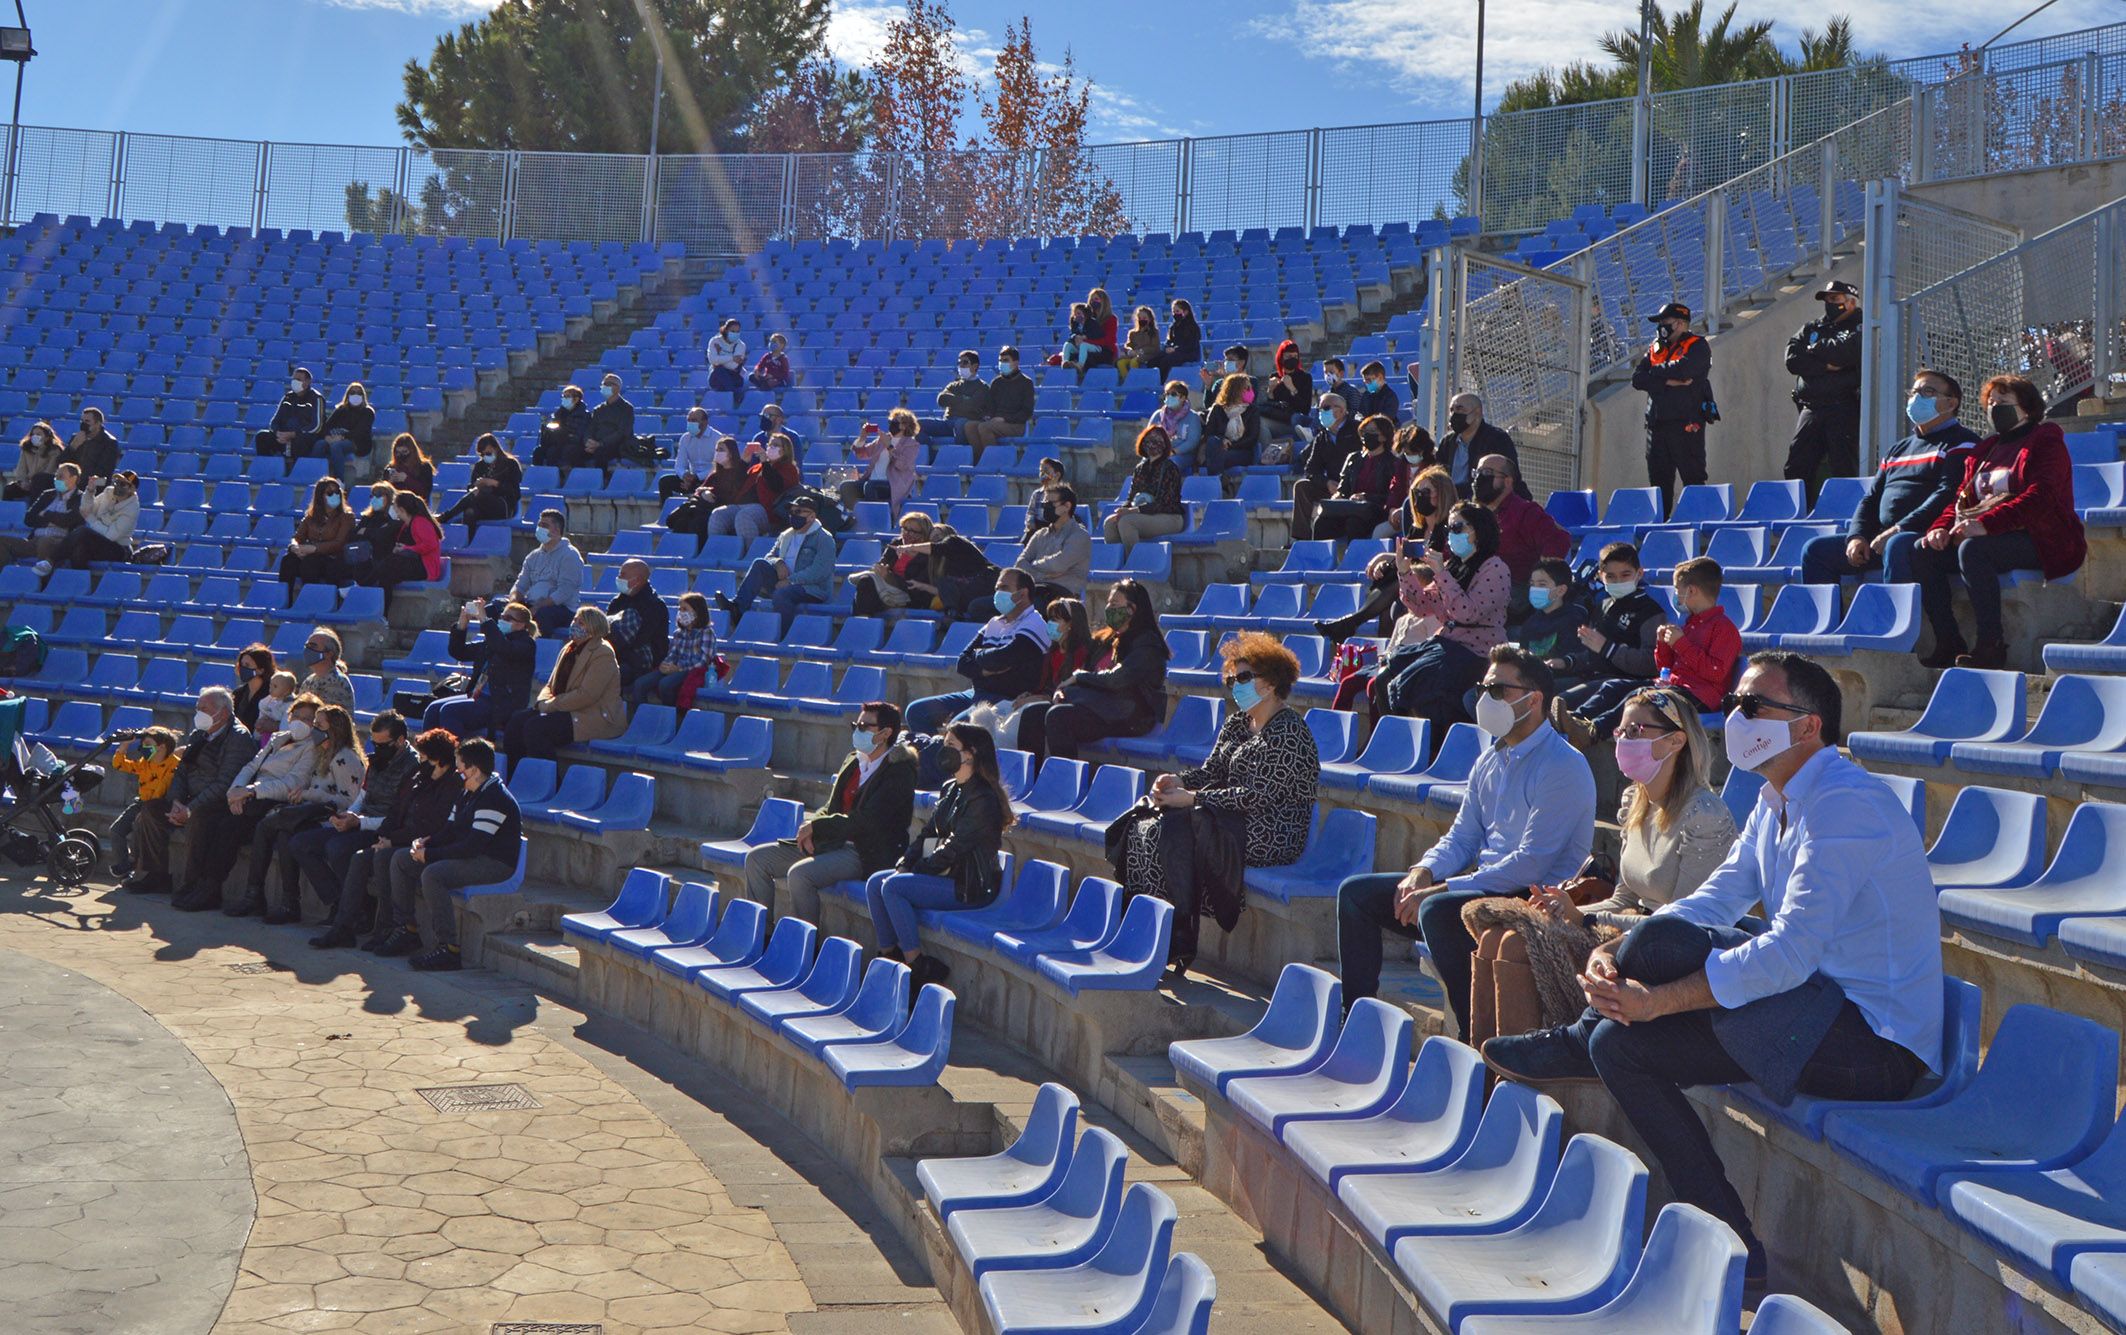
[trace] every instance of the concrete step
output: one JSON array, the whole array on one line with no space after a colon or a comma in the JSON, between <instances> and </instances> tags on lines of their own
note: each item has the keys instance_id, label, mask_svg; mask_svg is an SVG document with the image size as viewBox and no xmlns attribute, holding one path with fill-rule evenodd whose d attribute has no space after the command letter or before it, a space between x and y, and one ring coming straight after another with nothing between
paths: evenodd
<instances>
[{"instance_id":1,"label":"concrete step","mask_svg":"<svg viewBox=\"0 0 2126 1335\"><path fill-rule=\"evenodd\" d=\"M483 959L485 967L533 986L543 993L571 1001L576 997L579 957L576 947L565 944L559 931L535 931L531 932L490 934L485 938Z\"/></svg>"}]
</instances>

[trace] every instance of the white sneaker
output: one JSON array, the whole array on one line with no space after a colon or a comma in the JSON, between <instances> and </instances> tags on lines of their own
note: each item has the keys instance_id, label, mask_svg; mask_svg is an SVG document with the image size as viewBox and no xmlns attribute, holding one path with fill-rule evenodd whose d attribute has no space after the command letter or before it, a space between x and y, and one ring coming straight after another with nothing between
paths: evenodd
<instances>
[{"instance_id":1,"label":"white sneaker","mask_svg":"<svg viewBox=\"0 0 2126 1335\"><path fill-rule=\"evenodd\" d=\"M40 579L47 578L53 573L52 562L40 560L34 564L33 570Z\"/></svg>"}]
</instances>

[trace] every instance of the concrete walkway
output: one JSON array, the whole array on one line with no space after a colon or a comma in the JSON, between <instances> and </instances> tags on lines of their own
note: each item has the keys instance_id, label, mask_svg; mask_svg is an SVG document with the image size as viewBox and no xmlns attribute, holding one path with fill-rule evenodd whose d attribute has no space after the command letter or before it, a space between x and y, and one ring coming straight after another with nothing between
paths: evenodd
<instances>
[{"instance_id":1,"label":"concrete walkway","mask_svg":"<svg viewBox=\"0 0 2126 1335\"><path fill-rule=\"evenodd\" d=\"M15 1172L58 1173L55 1156L89 1131L84 1111L108 1106L116 1119L93 1137L96 1157L139 1178L142 1206L74 1246L0 1244L0 1292L12 1330L216 1332L483 1332L494 1322L600 1323L605 1334L935 1329L936 1294L870 1243L866 1228L790 1170L810 1157L806 1146L740 1152L756 1142L644 1070L662 1064L579 1035L581 1017L544 1004L520 984L482 973L427 977L353 951L312 952L298 930L172 911L166 902L92 889L71 893L19 876L0 882L0 950L28 955L5 994L44 1027L40 1034L9 1034L16 1021L0 1013L0 1039L29 1053L28 1066L1 1045L0 1163ZM79 1003L35 1005L64 978L72 992L129 1015L158 1071L191 1071L153 1104L136 1091L150 1078L66 1030ZM121 1325L110 1304L151 1278L115 1240L167 1215L169 1237L187 1241L183 1283L200 1291L181 1320L177 1290L154 1287L154 1325ZM801 1269L779 1231L771 1177L806 1224L792 1243L810 1254ZM11 1178L0 1209L24 1233L63 1237L17 1211L39 1203ZM38 1291L72 1323L38 1325L14 1319ZM696 1150L726 1146L739 1181L726 1188ZM803 1270L843 1277L818 1304ZM182 1139L187 1157L136 1150ZM61 1127L56 1139L21 1139L24 1127Z\"/></svg>"},{"instance_id":2,"label":"concrete walkway","mask_svg":"<svg viewBox=\"0 0 2126 1335\"><path fill-rule=\"evenodd\" d=\"M79 973L9 950L0 950L0 1303L9 1331L123 1335L191 1335L211 1329L231 1290L255 1208L250 1165L229 1099L190 1050L133 1002Z\"/></svg>"}]
</instances>

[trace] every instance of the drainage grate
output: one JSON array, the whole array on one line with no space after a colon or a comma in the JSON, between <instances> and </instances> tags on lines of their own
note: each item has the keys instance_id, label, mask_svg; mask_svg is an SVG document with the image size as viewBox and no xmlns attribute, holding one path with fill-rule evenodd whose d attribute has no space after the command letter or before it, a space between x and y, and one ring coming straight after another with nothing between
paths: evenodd
<instances>
[{"instance_id":1,"label":"drainage grate","mask_svg":"<svg viewBox=\"0 0 2126 1335\"><path fill-rule=\"evenodd\" d=\"M516 1084L427 1088L416 1091L439 1112L450 1114L485 1111L535 1109L542 1106L523 1086ZM520 1327L526 1330L577 1330L572 1326L533 1326ZM580 1327L591 1331L596 1327Z\"/></svg>"},{"instance_id":2,"label":"drainage grate","mask_svg":"<svg viewBox=\"0 0 2126 1335\"><path fill-rule=\"evenodd\" d=\"M233 971L241 974L258 975L289 971L289 967L274 961L263 960L231 964L227 966Z\"/></svg>"},{"instance_id":3,"label":"drainage grate","mask_svg":"<svg viewBox=\"0 0 2126 1335\"><path fill-rule=\"evenodd\" d=\"M491 1335L603 1335L604 1329L602 1324L580 1323L506 1322L494 1324L491 1328Z\"/></svg>"}]
</instances>

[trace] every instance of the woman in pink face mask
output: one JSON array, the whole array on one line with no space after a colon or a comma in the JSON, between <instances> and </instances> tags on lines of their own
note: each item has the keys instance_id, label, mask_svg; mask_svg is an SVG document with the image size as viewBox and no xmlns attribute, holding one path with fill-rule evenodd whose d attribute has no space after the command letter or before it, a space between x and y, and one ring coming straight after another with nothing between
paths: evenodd
<instances>
[{"instance_id":1,"label":"woman in pink face mask","mask_svg":"<svg viewBox=\"0 0 2126 1335\"><path fill-rule=\"evenodd\" d=\"M1203 470L1213 474L1253 465L1262 433L1261 415L1255 403L1255 388L1246 374L1232 374L1219 381L1203 416Z\"/></svg>"},{"instance_id":2,"label":"woman in pink face mask","mask_svg":"<svg viewBox=\"0 0 2126 1335\"><path fill-rule=\"evenodd\" d=\"M1526 901L1503 897L1474 901L1463 910L1464 922L1475 938L1468 1042L1479 1047L1486 1039L1571 1023L1586 1005L1577 977L1597 944L1621 935L1640 918L1695 891L1726 856L1737 836L1735 820L1708 780L1713 750L1689 694L1669 686L1635 692L1623 708L1614 744L1617 766L1627 782L1618 819L1622 832L1621 855L1613 861L1601 853L1591 857L1579 877L1561 886L1533 886Z\"/></svg>"}]
</instances>

